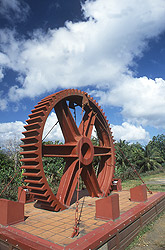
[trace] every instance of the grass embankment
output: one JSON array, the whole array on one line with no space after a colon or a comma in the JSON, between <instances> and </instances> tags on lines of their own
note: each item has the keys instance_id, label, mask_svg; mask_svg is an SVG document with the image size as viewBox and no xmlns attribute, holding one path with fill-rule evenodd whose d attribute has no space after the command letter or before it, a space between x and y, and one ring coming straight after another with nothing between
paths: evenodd
<instances>
[{"instance_id":1,"label":"grass embankment","mask_svg":"<svg viewBox=\"0 0 165 250\"><path fill-rule=\"evenodd\" d=\"M141 174L141 177L149 189L154 192L158 191L163 192L165 192L165 170L164 172L158 173L154 173L154 172L151 174L147 173L145 174ZM142 184L141 180L137 177L137 179L132 180L128 180L122 181L122 189L125 190L129 190L129 189Z\"/></svg>"},{"instance_id":2,"label":"grass embankment","mask_svg":"<svg viewBox=\"0 0 165 250\"><path fill-rule=\"evenodd\" d=\"M133 249L142 250L147 248L148 249L164 249L165 246L163 246L164 242L163 230L161 230L161 227L159 231L158 231L160 224L164 225L165 212L163 212L157 216L153 221L148 224L140 231L138 235L133 241L126 249L127 250ZM165 172L157 173L152 172L152 173L141 174L141 177L151 191L156 192L165 192ZM139 179L131 180L127 180L122 182L122 189L125 190L129 190L129 189L141 184L142 183L140 179L138 178ZM157 242L153 240L153 238L157 239ZM152 237L154 233L155 237ZM159 235L159 240L158 237L158 233Z\"/></svg>"},{"instance_id":3,"label":"grass embankment","mask_svg":"<svg viewBox=\"0 0 165 250\"><path fill-rule=\"evenodd\" d=\"M158 215L139 232L138 236L136 236L132 242L125 250L142 250L146 249L151 250L149 249L156 250L161 250L165 249L164 231L165 231L164 225L165 215L165 210Z\"/></svg>"}]
</instances>

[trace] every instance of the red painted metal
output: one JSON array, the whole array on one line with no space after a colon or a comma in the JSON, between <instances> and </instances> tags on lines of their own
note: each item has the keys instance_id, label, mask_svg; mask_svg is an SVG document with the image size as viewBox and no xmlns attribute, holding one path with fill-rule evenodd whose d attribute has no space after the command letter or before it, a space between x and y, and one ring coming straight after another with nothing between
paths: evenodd
<instances>
[{"instance_id":1,"label":"red painted metal","mask_svg":"<svg viewBox=\"0 0 165 250\"><path fill-rule=\"evenodd\" d=\"M145 202L140 203L135 207L122 214L121 214L120 218L115 221L109 221L103 225L82 237L64 247L57 244L52 243L41 238L28 233L17 229L12 227L13 226L4 227L0 225L0 240L7 242L13 246L18 246L19 249L28 250L45 250L49 249L60 250L70 250L68 249L77 250L82 250L97 249L105 244L107 249L125 249L130 243L144 225L150 221L158 214L164 210L165 200L165 193L159 192L151 197Z\"/></svg>"},{"instance_id":2,"label":"red painted metal","mask_svg":"<svg viewBox=\"0 0 165 250\"><path fill-rule=\"evenodd\" d=\"M19 186L18 189L18 201L21 203L26 203L33 202L34 200L34 195L31 194L30 191L27 186Z\"/></svg>"},{"instance_id":3,"label":"red painted metal","mask_svg":"<svg viewBox=\"0 0 165 250\"><path fill-rule=\"evenodd\" d=\"M22 203L17 202L8 200L6 199L0 199L0 224L5 226L17 223L23 221L24 221L24 204Z\"/></svg>"},{"instance_id":4,"label":"red painted metal","mask_svg":"<svg viewBox=\"0 0 165 250\"><path fill-rule=\"evenodd\" d=\"M140 185L130 189L130 200L132 201L139 202L143 202L147 200L147 191L146 186L147 185L143 184L141 185Z\"/></svg>"},{"instance_id":5,"label":"red painted metal","mask_svg":"<svg viewBox=\"0 0 165 250\"><path fill-rule=\"evenodd\" d=\"M100 218L106 220L114 220L118 218L119 218L120 214L119 203L119 195L117 194L113 194L109 196L102 199L96 201L96 218Z\"/></svg>"},{"instance_id":6,"label":"red painted metal","mask_svg":"<svg viewBox=\"0 0 165 250\"><path fill-rule=\"evenodd\" d=\"M63 250L64 248L62 246L52 243L41 238L28 233L9 226L7 228L3 227L0 224L0 239L15 247L17 247L22 250L46 250L50 249L57 250ZM11 248L10 248L8 249L13 249Z\"/></svg>"},{"instance_id":7,"label":"red painted metal","mask_svg":"<svg viewBox=\"0 0 165 250\"><path fill-rule=\"evenodd\" d=\"M155 215L156 215L164 209L165 197L165 193L157 193L146 201L145 203L141 203L136 206L136 207L132 208L125 213L121 215L119 219L115 221L110 221L108 222L96 229L72 243L65 247L65 250L70 250L68 249L77 250L82 250L97 249L118 234L128 227L131 224L135 221L140 218L153 208L155 209ZM161 204L161 208L158 212L155 208L161 201L164 202ZM117 246L117 239L115 239L115 243L116 249L124 249ZM139 227L138 232L142 226L146 223L145 218L143 222ZM120 239L119 237L119 242L118 244L120 244ZM128 246L127 242L126 241L126 246ZM150 218L153 219L153 217Z\"/></svg>"},{"instance_id":8,"label":"red painted metal","mask_svg":"<svg viewBox=\"0 0 165 250\"><path fill-rule=\"evenodd\" d=\"M122 188L121 179L114 178L112 182L113 186L112 187L113 191L118 191L116 192L122 191Z\"/></svg>"},{"instance_id":9,"label":"red painted metal","mask_svg":"<svg viewBox=\"0 0 165 250\"><path fill-rule=\"evenodd\" d=\"M22 169L26 171L22 174L26 177L25 181L30 189L39 206L46 209L57 211L66 209L70 204L74 192L77 184L79 174L80 174L91 196L105 196L109 195L112 188L112 180L114 176L115 155L114 142L108 122L102 110L94 100L85 92L75 89L68 89L51 95L41 100L32 111L27 121L28 125L25 126L26 131L24 132L25 138L20 139L25 143L21 146L24 151L20 153L25 157L21 160L23 163ZM56 196L53 193L49 186L44 173L42 161L42 156L53 157L63 157L66 162L65 168L59 186ZM64 145L42 145L42 136L45 123L52 109L54 109L60 125L65 141ZM83 107L84 113L82 120L79 126L77 125L75 120L72 115L70 108L76 107L75 106ZM91 141L91 136L94 125L97 132L99 142L99 146L94 146ZM92 164L94 156L100 156L100 164L97 177L94 168ZM79 162L81 163L80 168L79 167Z\"/></svg>"}]
</instances>

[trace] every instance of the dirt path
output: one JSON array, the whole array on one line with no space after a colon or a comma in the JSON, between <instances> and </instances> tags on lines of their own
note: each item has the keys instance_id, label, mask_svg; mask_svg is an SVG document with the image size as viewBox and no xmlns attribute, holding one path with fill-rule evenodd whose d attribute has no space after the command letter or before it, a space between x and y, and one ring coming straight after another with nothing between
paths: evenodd
<instances>
[{"instance_id":1,"label":"dirt path","mask_svg":"<svg viewBox=\"0 0 165 250\"><path fill-rule=\"evenodd\" d=\"M148 184L153 184L158 185L156 184L165 185L165 177L161 177L163 178L153 178L145 183Z\"/></svg>"},{"instance_id":2,"label":"dirt path","mask_svg":"<svg viewBox=\"0 0 165 250\"><path fill-rule=\"evenodd\" d=\"M139 236L138 242L134 243L134 245L130 248L128 249L139 250L147 250L145 249L152 250L165 250L165 211L157 220L153 222L153 225L151 224L147 227L151 227L151 229L141 236Z\"/></svg>"}]
</instances>

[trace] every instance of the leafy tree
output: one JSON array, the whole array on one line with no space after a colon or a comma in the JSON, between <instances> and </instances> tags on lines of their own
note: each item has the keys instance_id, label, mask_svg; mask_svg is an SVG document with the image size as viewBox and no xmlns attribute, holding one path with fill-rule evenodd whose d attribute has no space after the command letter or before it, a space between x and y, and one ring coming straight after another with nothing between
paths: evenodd
<instances>
[{"instance_id":1,"label":"leafy tree","mask_svg":"<svg viewBox=\"0 0 165 250\"><path fill-rule=\"evenodd\" d=\"M144 153L144 149L142 145L139 143L134 143L130 145L130 156L132 164L136 169L136 170L140 170L143 164Z\"/></svg>"},{"instance_id":2,"label":"leafy tree","mask_svg":"<svg viewBox=\"0 0 165 250\"><path fill-rule=\"evenodd\" d=\"M6 190L3 192L0 198L4 198L8 199L17 200L17 194L18 186L22 185L21 184L21 171L19 171L19 165L17 169L14 161L6 152L0 151L0 184L1 182L0 189L0 193L3 191L6 186L7 186ZM13 176L14 178L8 187L7 185L11 180L13 178ZM15 173L17 175L14 177Z\"/></svg>"},{"instance_id":3,"label":"leafy tree","mask_svg":"<svg viewBox=\"0 0 165 250\"><path fill-rule=\"evenodd\" d=\"M116 173L115 175L120 178L124 179L131 178L129 177L134 176L134 172L129 162L131 162L131 148L129 144L129 143L124 140L120 140L120 141L115 143L116 161L116 170L115 168Z\"/></svg>"},{"instance_id":4,"label":"leafy tree","mask_svg":"<svg viewBox=\"0 0 165 250\"><path fill-rule=\"evenodd\" d=\"M43 160L43 164L44 170L48 183L54 192L56 193L57 190L62 176L65 165L65 163L64 158L58 157L43 157L42 162ZM44 144L57 144L55 145L61 144L63 144L58 141L56 141L53 143L53 141L50 141L42 143Z\"/></svg>"},{"instance_id":5,"label":"leafy tree","mask_svg":"<svg viewBox=\"0 0 165 250\"><path fill-rule=\"evenodd\" d=\"M161 169L162 167L162 165L163 159L159 150L155 147L151 147L151 145L149 144L145 147L144 152L142 163L142 165L140 169L140 172L144 172L152 170L156 170L157 168Z\"/></svg>"},{"instance_id":6,"label":"leafy tree","mask_svg":"<svg viewBox=\"0 0 165 250\"><path fill-rule=\"evenodd\" d=\"M159 135L155 137L145 146L140 145L142 144L137 143L129 144L128 142L120 140L120 141L115 144L116 152L116 176L125 179L135 176L134 170L132 169L131 164L137 171L142 172L159 169L162 170L163 166L165 163L164 153L165 149L165 136L163 135Z\"/></svg>"},{"instance_id":7,"label":"leafy tree","mask_svg":"<svg viewBox=\"0 0 165 250\"><path fill-rule=\"evenodd\" d=\"M149 143L149 144L151 148L155 148L156 150L160 152L161 156L163 159L164 162L165 160L165 135L161 134L161 135L154 136L150 142Z\"/></svg>"}]
</instances>

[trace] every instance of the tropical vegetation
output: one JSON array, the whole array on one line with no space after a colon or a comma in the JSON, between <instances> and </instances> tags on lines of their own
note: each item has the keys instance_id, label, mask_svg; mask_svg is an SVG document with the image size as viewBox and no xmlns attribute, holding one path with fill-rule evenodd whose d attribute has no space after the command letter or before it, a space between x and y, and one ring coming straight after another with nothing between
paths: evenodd
<instances>
[{"instance_id":1,"label":"tropical vegetation","mask_svg":"<svg viewBox=\"0 0 165 250\"><path fill-rule=\"evenodd\" d=\"M116 162L115 177L121 178L122 180L133 179L137 177L135 169L141 174L145 173L149 173L165 171L165 135L161 134L153 137L151 141L146 145L144 146L139 143L130 143L124 140L121 140L115 143L116 155ZM18 186L22 185L23 181L20 159L20 152L19 145L14 147L10 147L6 149L0 150L0 198L4 198L16 200L17 198L17 190ZM63 158L56 158L44 157L43 162L44 170L49 184L55 193L56 192L64 169L65 163ZM98 167L99 157L97 157L93 160L96 171ZM51 142L43 142L49 144L53 143L59 144L59 141ZM97 141L93 137L92 142L97 146ZM10 183L7 187L5 186ZM3 193L4 188L6 188Z\"/></svg>"}]
</instances>

